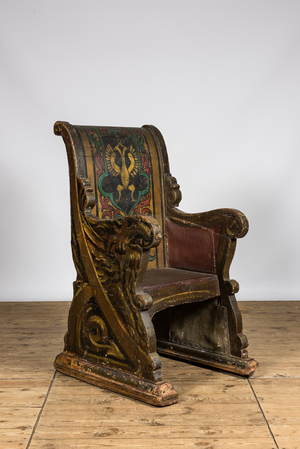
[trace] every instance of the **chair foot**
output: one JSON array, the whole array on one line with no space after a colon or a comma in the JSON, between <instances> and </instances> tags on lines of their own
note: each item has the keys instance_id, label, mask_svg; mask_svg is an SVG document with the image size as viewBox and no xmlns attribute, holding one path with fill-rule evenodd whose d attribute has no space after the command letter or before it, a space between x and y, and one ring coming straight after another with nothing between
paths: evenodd
<instances>
[{"instance_id":1,"label":"chair foot","mask_svg":"<svg viewBox=\"0 0 300 449\"><path fill-rule=\"evenodd\" d=\"M157 343L157 352L162 355L165 355L212 367L245 376L251 375L259 366L257 362L252 358L241 358L229 355L223 353L219 353L203 349L204 348L196 348L186 345L178 344L171 342L160 340Z\"/></svg>"},{"instance_id":2,"label":"chair foot","mask_svg":"<svg viewBox=\"0 0 300 449\"><path fill-rule=\"evenodd\" d=\"M63 352L56 357L54 364L55 369L62 373L97 386L103 388L110 390L155 406L165 406L173 404L178 401L178 394L170 383L162 381L155 383L139 377L132 374L113 369L81 359L69 353Z\"/></svg>"}]
</instances>

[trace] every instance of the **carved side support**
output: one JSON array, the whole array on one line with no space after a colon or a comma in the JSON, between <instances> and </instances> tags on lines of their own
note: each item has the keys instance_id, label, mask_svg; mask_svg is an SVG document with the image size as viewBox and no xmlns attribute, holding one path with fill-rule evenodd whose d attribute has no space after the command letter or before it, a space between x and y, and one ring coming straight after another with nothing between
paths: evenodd
<instances>
[{"instance_id":1,"label":"carved side support","mask_svg":"<svg viewBox=\"0 0 300 449\"><path fill-rule=\"evenodd\" d=\"M162 381L161 360L156 351L156 337L148 309L152 304L152 297L142 292L141 283L143 272L147 266L150 247L158 244L161 238L157 224L152 218L136 216L115 220L99 220L87 211L82 216L82 224L86 243L89 254L89 263L84 260L84 270L79 273L85 279L74 282L74 296L69 314L68 331L65 338L65 351L56 358L55 367L65 373L87 381L155 405L168 405L177 401L177 394L171 385ZM81 260L76 240L73 246L74 261ZM92 275L89 270L95 270L97 277L97 284ZM81 179L80 184L86 187L88 182Z\"/></svg>"},{"instance_id":2,"label":"carved side support","mask_svg":"<svg viewBox=\"0 0 300 449\"><path fill-rule=\"evenodd\" d=\"M148 310L152 303L152 296L144 294L141 288L143 274L147 267L150 249L161 242L161 230L156 220L151 217L134 216L111 220L99 220L92 212L95 202L94 192L89 181L80 174L83 170L75 155L75 146L80 145L75 129L67 123L61 122L55 125L55 132L63 136L67 149L70 171L71 209L72 219L72 251L78 279L74 284L74 296L69 313L68 331L65 338L65 350L55 359L55 366L59 371L94 384L141 400L154 405L163 406L177 402L177 393L171 385L162 380L161 361L156 351L156 341L154 329Z\"/></svg>"},{"instance_id":3,"label":"carved side support","mask_svg":"<svg viewBox=\"0 0 300 449\"><path fill-rule=\"evenodd\" d=\"M220 233L219 242L217 252L216 268L219 279L220 287L220 302L221 306L225 307L227 311L229 332L230 344L230 353L231 357L238 359L242 368L239 374L250 375L258 368L258 363L252 358L248 358L248 340L246 336L243 332L242 316L237 303L235 295L239 290L239 286L238 282L230 278L229 272L231 263L235 252L236 244L236 237L231 238L228 234L240 233L239 235L247 232L248 228L248 221L243 220L243 214L240 216L235 214L236 211L233 211L232 223L225 221L222 228L222 233Z\"/></svg>"},{"instance_id":4,"label":"carved side support","mask_svg":"<svg viewBox=\"0 0 300 449\"><path fill-rule=\"evenodd\" d=\"M198 360L203 363L221 368L241 374L248 375L255 371L258 365L254 359L248 358L248 339L243 332L242 317L235 296L239 289L239 285L237 281L230 279L229 271L236 247L236 239L244 237L247 233L249 228L249 224L247 219L244 214L237 210L233 209L219 209L202 213L190 214L180 211L177 207L181 198L181 193L176 179L169 174L165 174L168 212L168 216L174 220L185 222L187 226L201 226L212 230L219 236L216 257L216 274L218 275L220 287L220 306L226 309L227 315L229 335L230 353L227 357L225 353L222 360L216 356L214 361L212 353L196 355L196 350L194 355L189 357L190 360ZM178 355L181 351L181 358L189 358L183 353L186 350L177 348Z\"/></svg>"},{"instance_id":5,"label":"carved side support","mask_svg":"<svg viewBox=\"0 0 300 449\"><path fill-rule=\"evenodd\" d=\"M217 273L219 277L221 294L221 304L227 308L230 333L230 342L231 354L234 356L246 359L248 356L247 346L248 348L248 340L246 336L243 332L242 317L236 300L235 295L239 290L239 285L237 281L230 279L229 274L230 266L234 255L236 244L236 239L232 240L226 237L220 236L217 257Z\"/></svg>"}]
</instances>

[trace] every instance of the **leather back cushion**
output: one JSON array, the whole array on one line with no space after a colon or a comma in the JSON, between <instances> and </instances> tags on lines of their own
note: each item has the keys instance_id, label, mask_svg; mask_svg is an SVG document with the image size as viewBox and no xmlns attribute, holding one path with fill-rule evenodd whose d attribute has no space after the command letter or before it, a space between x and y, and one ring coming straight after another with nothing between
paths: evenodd
<instances>
[{"instance_id":1,"label":"leather back cushion","mask_svg":"<svg viewBox=\"0 0 300 449\"><path fill-rule=\"evenodd\" d=\"M219 235L217 233L210 229L198 227L186 227L167 219L166 221L169 267L198 271L208 273L216 273L216 265L215 261Z\"/></svg>"}]
</instances>

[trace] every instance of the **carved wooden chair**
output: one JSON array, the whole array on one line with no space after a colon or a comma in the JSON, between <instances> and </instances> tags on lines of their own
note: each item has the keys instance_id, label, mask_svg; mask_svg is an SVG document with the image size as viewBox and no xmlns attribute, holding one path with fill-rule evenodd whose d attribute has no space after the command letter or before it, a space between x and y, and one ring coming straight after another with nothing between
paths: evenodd
<instances>
[{"instance_id":1,"label":"carved wooden chair","mask_svg":"<svg viewBox=\"0 0 300 449\"><path fill-rule=\"evenodd\" d=\"M238 291L238 283L229 277L229 268L234 254L237 238L245 236L248 230L248 221L241 212L231 209L222 209L196 214L187 214L177 208L182 196L176 180L170 173L167 150L161 133L153 126L137 128L74 126L66 122L57 122L54 128L55 134L63 137L67 150L70 178L72 237L72 251L78 279L74 282L74 296L70 309L64 351L56 357L55 368L63 373L148 403L161 406L176 403L178 396L172 385L163 380L160 354L198 363L248 376L258 365L247 353L248 341L242 330L242 320L234 294Z\"/></svg>"}]
</instances>

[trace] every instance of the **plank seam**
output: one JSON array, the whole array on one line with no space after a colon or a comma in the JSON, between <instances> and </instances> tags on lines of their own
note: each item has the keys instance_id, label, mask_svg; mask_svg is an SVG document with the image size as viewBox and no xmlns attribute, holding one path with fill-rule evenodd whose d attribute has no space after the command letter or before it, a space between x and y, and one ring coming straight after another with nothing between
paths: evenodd
<instances>
[{"instance_id":1,"label":"plank seam","mask_svg":"<svg viewBox=\"0 0 300 449\"><path fill-rule=\"evenodd\" d=\"M254 396L262 414L274 442L276 447L276 449L280 449L278 445L274 435L271 429L268 421L264 412L257 396L254 390L249 378L247 380Z\"/></svg>"},{"instance_id":2,"label":"plank seam","mask_svg":"<svg viewBox=\"0 0 300 449\"><path fill-rule=\"evenodd\" d=\"M251 376L251 379L258 379L262 380L267 379L274 379L276 380L281 379L285 380L286 379L299 379L300 377L300 376Z\"/></svg>"},{"instance_id":3,"label":"plank seam","mask_svg":"<svg viewBox=\"0 0 300 449\"><path fill-rule=\"evenodd\" d=\"M57 371L55 371L46 395L44 401L40 410L34 426L30 437L28 443L26 447L26 449L29 449L34 435L37 427L45 406L50 393L56 376Z\"/></svg>"}]
</instances>

